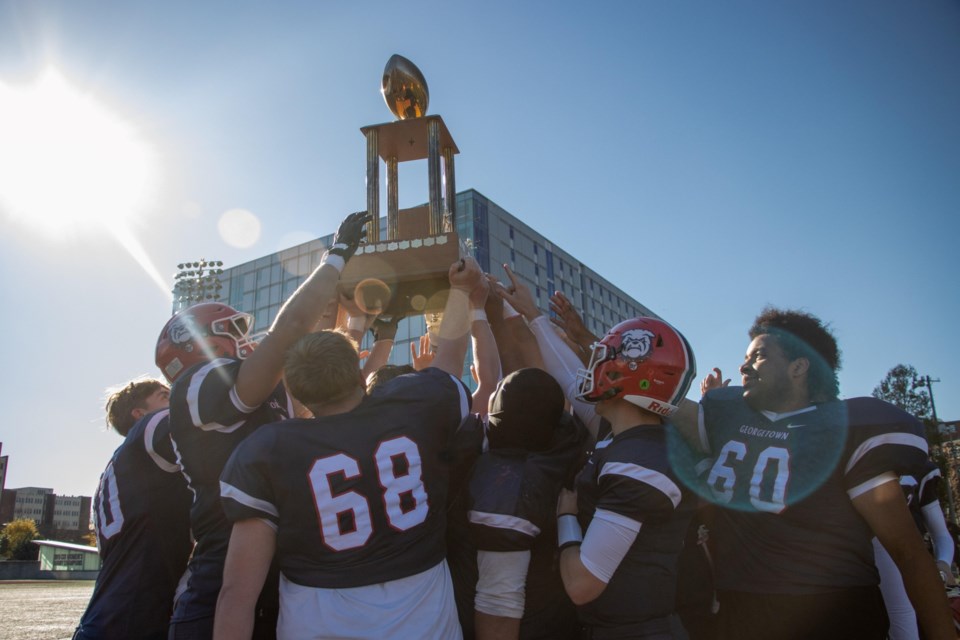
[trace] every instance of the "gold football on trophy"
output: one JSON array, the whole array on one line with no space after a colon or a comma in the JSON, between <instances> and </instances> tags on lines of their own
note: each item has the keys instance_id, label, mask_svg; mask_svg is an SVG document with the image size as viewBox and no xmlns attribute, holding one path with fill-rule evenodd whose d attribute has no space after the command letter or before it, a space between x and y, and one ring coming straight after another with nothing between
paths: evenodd
<instances>
[{"instance_id":1,"label":"gold football on trophy","mask_svg":"<svg viewBox=\"0 0 960 640\"><path fill-rule=\"evenodd\" d=\"M388 61L383 72L381 91L388 107L395 116L402 120L424 116L427 110L429 99L429 91L424 76L413 62L395 53Z\"/></svg>"}]
</instances>

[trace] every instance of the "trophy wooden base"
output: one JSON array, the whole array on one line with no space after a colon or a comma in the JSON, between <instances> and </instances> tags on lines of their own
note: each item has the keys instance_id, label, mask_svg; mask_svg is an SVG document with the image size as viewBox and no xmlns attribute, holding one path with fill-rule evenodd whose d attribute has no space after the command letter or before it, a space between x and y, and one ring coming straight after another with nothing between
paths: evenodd
<instances>
[{"instance_id":1,"label":"trophy wooden base","mask_svg":"<svg viewBox=\"0 0 960 640\"><path fill-rule=\"evenodd\" d=\"M451 264L460 259L459 237L455 231L433 236L424 235L416 215L407 218L408 225L403 224L405 216L401 215L401 233L405 238L363 245L347 264L341 276L338 289L341 305L350 308L354 306L364 313L379 312L383 316L402 317L444 311L449 288L448 273Z\"/></svg>"}]
</instances>

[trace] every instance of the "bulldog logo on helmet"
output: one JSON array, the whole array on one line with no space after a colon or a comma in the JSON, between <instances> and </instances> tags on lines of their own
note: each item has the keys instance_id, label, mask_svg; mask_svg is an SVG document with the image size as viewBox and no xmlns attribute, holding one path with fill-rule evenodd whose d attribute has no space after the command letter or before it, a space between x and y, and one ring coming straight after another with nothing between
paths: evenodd
<instances>
[{"instance_id":1,"label":"bulldog logo on helmet","mask_svg":"<svg viewBox=\"0 0 960 640\"><path fill-rule=\"evenodd\" d=\"M633 329L622 332L622 339L621 354L625 359L636 360L644 358L650 353L652 343L651 341L655 334L650 331L642 329Z\"/></svg>"},{"instance_id":2,"label":"bulldog logo on helmet","mask_svg":"<svg viewBox=\"0 0 960 640\"><path fill-rule=\"evenodd\" d=\"M185 316L176 320L169 328L169 337L172 343L184 347L190 347L195 335L198 333L195 328L194 324L189 316Z\"/></svg>"}]
</instances>

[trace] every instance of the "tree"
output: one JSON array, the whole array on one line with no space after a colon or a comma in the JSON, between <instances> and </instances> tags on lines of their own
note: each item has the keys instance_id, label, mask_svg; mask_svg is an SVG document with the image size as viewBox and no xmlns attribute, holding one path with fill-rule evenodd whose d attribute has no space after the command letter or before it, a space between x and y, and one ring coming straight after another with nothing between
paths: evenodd
<instances>
[{"instance_id":1,"label":"tree","mask_svg":"<svg viewBox=\"0 0 960 640\"><path fill-rule=\"evenodd\" d=\"M930 449L931 460L940 468L944 482L939 483L938 492L941 503L950 505L951 515L954 507L950 502L950 494L947 484L954 482L950 465L943 447L943 436L932 418L932 402L926 376L920 376L913 366L898 364L889 371L884 379L873 391L873 396L891 403L920 419L924 423L926 436Z\"/></svg>"},{"instance_id":2,"label":"tree","mask_svg":"<svg viewBox=\"0 0 960 640\"><path fill-rule=\"evenodd\" d=\"M924 376L920 376L913 366L898 364L889 371L884 379L873 391L873 396L891 403L922 420L928 420L931 416L931 400Z\"/></svg>"},{"instance_id":3,"label":"tree","mask_svg":"<svg viewBox=\"0 0 960 640\"><path fill-rule=\"evenodd\" d=\"M41 536L34 521L30 519L16 519L7 524L0 535L5 556L11 560L36 560L38 553L38 548L31 542Z\"/></svg>"}]
</instances>

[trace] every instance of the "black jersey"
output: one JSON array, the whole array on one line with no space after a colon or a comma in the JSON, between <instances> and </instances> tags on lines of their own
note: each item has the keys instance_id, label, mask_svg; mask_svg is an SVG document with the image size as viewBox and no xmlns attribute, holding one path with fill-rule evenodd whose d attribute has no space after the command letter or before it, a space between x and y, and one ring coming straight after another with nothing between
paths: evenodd
<instances>
[{"instance_id":1,"label":"black jersey","mask_svg":"<svg viewBox=\"0 0 960 640\"><path fill-rule=\"evenodd\" d=\"M696 503L696 496L679 479L693 477L692 461L671 454L667 438L671 425L643 425L634 427L599 442L588 462L576 479L578 498L578 519L585 533L597 510L603 510L634 521L641 525L636 538L612 576L607 586L597 599L579 608L581 620L594 629L595 636L603 630L641 628L644 622L664 618L674 612L678 558Z\"/></svg>"},{"instance_id":2,"label":"black jersey","mask_svg":"<svg viewBox=\"0 0 960 640\"><path fill-rule=\"evenodd\" d=\"M555 431L552 446L544 452L529 452L518 449L494 449L479 457L470 476L467 503L472 542L476 550L501 552L530 551L531 556L526 578L524 611L520 635L524 640L571 638L579 637L574 607L567 596L559 575L556 524L556 504L561 487L570 480L576 471L575 465L581 461L586 430L580 423L565 414L562 425Z\"/></svg>"},{"instance_id":3,"label":"black jersey","mask_svg":"<svg viewBox=\"0 0 960 640\"><path fill-rule=\"evenodd\" d=\"M185 569L192 545L189 527L190 494L174 458L169 436L168 410L164 409L141 418L128 433L122 445L116 450L102 475L94 500L94 519L102 566L87 609L80 622L78 638L127 638L166 639L176 586Z\"/></svg>"},{"instance_id":4,"label":"black jersey","mask_svg":"<svg viewBox=\"0 0 960 640\"><path fill-rule=\"evenodd\" d=\"M900 483L910 511L919 530L923 534L928 532L926 523L923 513L923 508L929 505L939 501L939 487L942 477L940 469L932 460L928 460L926 464L916 470L915 474L901 476Z\"/></svg>"},{"instance_id":5,"label":"black jersey","mask_svg":"<svg viewBox=\"0 0 960 640\"><path fill-rule=\"evenodd\" d=\"M913 475L906 475L901 477L900 481L906 500L912 511L919 512L922 508L939 500L939 487L942 480L941 470L932 460L928 460L922 467L917 469Z\"/></svg>"},{"instance_id":6,"label":"black jersey","mask_svg":"<svg viewBox=\"0 0 960 640\"><path fill-rule=\"evenodd\" d=\"M717 588L754 593L781 594L813 594L851 587L878 585L869 527L854 508L851 498L872 487L871 483L884 474L908 474L927 459L927 447L920 422L894 406L873 398L858 398L815 405L806 410L781 416L755 411L743 400L741 388L729 387L709 392L701 401L702 435L713 458L707 480L714 500L720 507L712 531L717 537Z\"/></svg>"},{"instance_id":7,"label":"black jersey","mask_svg":"<svg viewBox=\"0 0 960 640\"><path fill-rule=\"evenodd\" d=\"M191 522L196 548L190 561L190 573L186 591L177 600L174 620L183 622L213 616L222 580L222 573L232 524L225 518L220 502L220 476L229 457L242 441L264 424L286 419L293 415L292 401L280 383L269 398L258 407L245 407L237 395L234 386L242 361L237 359L218 359L197 365L178 378L171 389L170 408L171 433L177 456L193 495Z\"/></svg>"},{"instance_id":8,"label":"black jersey","mask_svg":"<svg viewBox=\"0 0 960 640\"><path fill-rule=\"evenodd\" d=\"M232 521L261 517L277 526L277 560L284 577L299 585L317 588L349 588L395 580L422 572L443 561L448 473L445 457L451 439L469 410L469 395L463 383L439 369L432 368L398 377L378 387L350 412L321 418L292 420L263 427L241 444L225 469L222 481L223 509Z\"/></svg>"}]
</instances>

